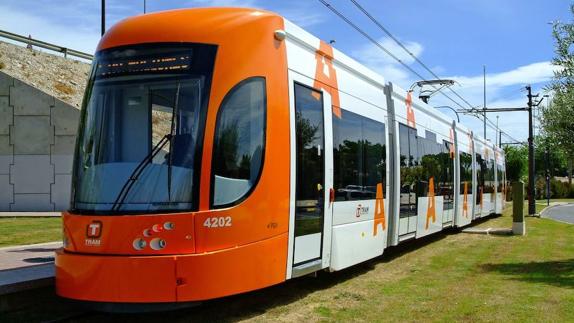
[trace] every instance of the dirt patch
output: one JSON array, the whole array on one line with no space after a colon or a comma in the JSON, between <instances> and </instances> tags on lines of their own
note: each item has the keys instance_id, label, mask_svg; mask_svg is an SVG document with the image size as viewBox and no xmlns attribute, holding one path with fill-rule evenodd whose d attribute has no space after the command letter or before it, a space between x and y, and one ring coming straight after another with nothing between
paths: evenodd
<instances>
[{"instance_id":1,"label":"dirt patch","mask_svg":"<svg viewBox=\"0 0 574 323\"><path fill-rule=\"evenodd\" d=\"M54 83L54 89L63 95L71 95L75 93L74 89L70 86L61 82L58 81Z\"/></svg>"},{"instance_id":2,"label":"dirt patch","mask_svg":"<svg viewBox=\"0 0 574 323\"><path fill-rule=\"evenodd\" d=\"M75 107L80 108L91 65L87 62L64 57L51 51L44 51L36 48L28 49L24 46L16 45L4 42L0 42L0 70L5 73L37 88Z\"/></svg>"}]
</instances>

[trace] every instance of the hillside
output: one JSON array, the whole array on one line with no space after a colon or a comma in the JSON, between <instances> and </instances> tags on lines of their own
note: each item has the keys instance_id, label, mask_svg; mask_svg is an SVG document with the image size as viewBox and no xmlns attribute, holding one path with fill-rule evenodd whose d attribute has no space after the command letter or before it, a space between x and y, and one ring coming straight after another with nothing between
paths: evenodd
<instances>
[{"instance_id":1,"label":"hillside","mask_svg":"<svg viewBox=\"0 0 574 323\"><path fill-rule=\"evenodd\" d=\"M68 59L50 52L41 50L35 48L31 50L25 47L4 42L0 42L0 71L18 79L62 100L63 101L75 107L80 108L81 103L90 68L90 64L72 59Z\"/></svg>"}]
</instances>

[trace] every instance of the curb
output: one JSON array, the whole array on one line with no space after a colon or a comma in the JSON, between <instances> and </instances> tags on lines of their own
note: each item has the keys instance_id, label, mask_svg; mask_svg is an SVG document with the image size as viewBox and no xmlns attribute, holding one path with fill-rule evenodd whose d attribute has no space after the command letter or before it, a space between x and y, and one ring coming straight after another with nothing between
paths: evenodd
<instances>
[{"instance_id":1,"label":"curb","mask_svg":"<svg viewBox=\"0 0 574 323\"><path fill-rule=\"evenodd\" d=\"M62 212L0 212L0 219L3 218L57 218L62 216Z\"/></svg>"},{"instance_id":2,"label":"curb","mask_svg":"<svg viewBox=\"0 0 574 323\"><path fill-rule=\"evenodd\" d=\"M462 230L463 233L477 234L496 235L512 235L512 229L496 228L470 228Z\"/></svg>"},{"instance_id":3,"label":"curb","mask_svg":"<svg viewBox=\"0 0 574 323\"><path fill-rule=\"evenodd\" d=\"M46 242L34 244L20 245L11 246L3 247L0 248L0 251L8 251L18 249L26 248L30 247L32 248L36 247L40 247L49 245L57 243L63 243L60 241L52 241L50 242Z\"/></svg>"}]
</instances>

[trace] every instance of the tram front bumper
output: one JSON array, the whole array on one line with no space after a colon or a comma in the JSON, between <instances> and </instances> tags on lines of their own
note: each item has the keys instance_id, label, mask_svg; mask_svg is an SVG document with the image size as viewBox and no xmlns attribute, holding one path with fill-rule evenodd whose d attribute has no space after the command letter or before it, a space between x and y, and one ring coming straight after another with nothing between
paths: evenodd
<instances>
[{"instance_id":1,"label":"tram front bumper","mask_svg":"<svg viewBox=\"0 0 574 323\"><path fill-rule=\"evenodd\" d=\"M208 253L180 255L128 256L71 253L61 249L56 252L55 268L56 272L56 293L62 297L79 300L97 302L132 303L158 303L200 301L246 292L280 283L285 280L287 233L246 245Z\"/></svg>"}]
</instances>

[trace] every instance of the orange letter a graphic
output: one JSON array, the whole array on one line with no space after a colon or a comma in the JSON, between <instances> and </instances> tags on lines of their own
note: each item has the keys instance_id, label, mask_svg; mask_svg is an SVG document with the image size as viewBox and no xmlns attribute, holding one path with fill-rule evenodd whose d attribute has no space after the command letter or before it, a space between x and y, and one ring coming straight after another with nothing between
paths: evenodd
<instances>
[{"instance_id":1,"label":"orange letter a graphic","mask_svg":"<svg viewBox=\"0 0 574 323\"><path fill-rule=\"evenodd\" d=\"M316 62L316 66L314 88L318 89L322 89L331 95L332 107L333 113L336 117L341 118L342 113L341 113L339 93L336 71L333 65L333 48L328 44L323 41L320 42L320 47L316 52L315 56Z\"/></svg>"},{"instance_id":2,"label":"orange letter a graphic","mask_svg":"<svg viewBox=\"0 0 574 323\"><path fill-rule=\"evenodd\" d=\"M435 202L434 181L434 177L430 177L429 182L428 206L427 211L426 223L425 230L428 230L429 225L429 221L432 217L432 222L435 223L436 221Z\"/></svg>"},{"instance_id":3,"label":"orange letter a graphic","mask_svg":"<svg viewBox=\"0 0 574 323\"><path fill-rule=\"evenodd\" d=\"M377 236L378 226L380 224L382 224L382 229L385 230L386 228L384 208L384 197L383 192L382 183L378 183L376 187L376 201L375 208L374 225L374 229L373 236Z\"/></svg>"},{"instance_id":4,"label":"orange letter a graphic","mask_svg":"<svg viewBox=\"0 0 574 323\"><path fill-rule=\"evenodd\" d=\"M412 107L412 91L408 91L406 97L405 101L407 116L407 125L411 127L416 128L415 117L414 111Z\"/></svg>"}]
</instances>

